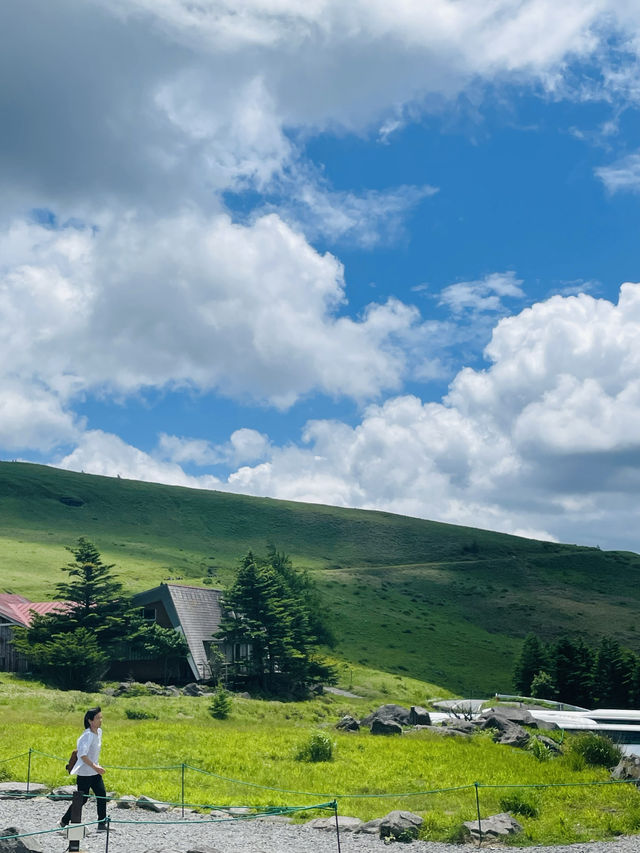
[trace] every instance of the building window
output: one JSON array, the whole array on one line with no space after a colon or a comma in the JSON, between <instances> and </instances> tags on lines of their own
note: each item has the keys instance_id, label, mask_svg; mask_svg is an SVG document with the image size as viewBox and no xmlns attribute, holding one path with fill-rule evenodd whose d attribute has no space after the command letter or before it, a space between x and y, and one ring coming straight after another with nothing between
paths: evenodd
<instances>
[{"instance_id":1,"label":"building window","mask_svg":"<svg viewBox=\"0 0 640 853\"><path fill-rule=\"evenodd\" d=\"M139 609L143 620L149 622L156 622L156 607L143 607Z\"/></svg>"}]
</instances>

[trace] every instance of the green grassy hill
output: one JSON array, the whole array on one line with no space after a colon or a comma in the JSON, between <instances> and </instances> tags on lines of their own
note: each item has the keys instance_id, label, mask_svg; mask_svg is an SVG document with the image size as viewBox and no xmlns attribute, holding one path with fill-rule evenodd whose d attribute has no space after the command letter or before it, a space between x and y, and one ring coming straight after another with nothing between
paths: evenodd
<instances>
[{"instance_id":1,"label":"green grassy hill","mask_svg":"<svg viewBox=\"0 0 640 853\"><path fill-rule=\"evenodd\" d=\"M70 558L64 549L82 535L94 542L132 592L172 578L200 585L206 577L219 586L229 581L237 561L250 547L259 552L270 542L313 574L327 603L338 640L335 653L344 687L370 669L438 684L447 689L475 694L510 690L513 662L525 634L531 629L548 638L568 629L595 643L602 634L614 635L623 643L640 652L635 624L640 600L640 556L633 554L544 542L384 513L289 502L79 474L31 464L0 462L0 589L39 599L53 598L61 568Z\"/></svg>"}]
</instances>

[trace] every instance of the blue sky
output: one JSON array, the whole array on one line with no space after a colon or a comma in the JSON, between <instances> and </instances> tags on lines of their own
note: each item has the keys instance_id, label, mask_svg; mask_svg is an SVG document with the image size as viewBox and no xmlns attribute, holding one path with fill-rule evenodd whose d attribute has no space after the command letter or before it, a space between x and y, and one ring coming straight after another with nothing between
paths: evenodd
<instances>
[{"instance_id":1,"label":"blue sky","mask_svg":"<svg viewBox=\"0 0 640 853\"><path fill-rule=\"evenodd\" d=\"M20 0L0 7L0 455L93 473L394 512L544 538L640 551L640 275L638 245L640 174L640 12L621 0L553 4L546 0L406 0L392 6L379 0L234 0L58 0Z\"/></svg>"}]
</instances>

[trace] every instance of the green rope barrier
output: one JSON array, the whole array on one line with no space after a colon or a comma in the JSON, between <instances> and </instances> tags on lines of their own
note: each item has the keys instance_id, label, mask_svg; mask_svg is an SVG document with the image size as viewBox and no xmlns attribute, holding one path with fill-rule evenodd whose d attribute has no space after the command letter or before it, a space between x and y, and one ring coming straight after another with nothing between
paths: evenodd
<instances>
[{"instance_id":1,"label":"green rope barrier","mask_svg":"<svg viewBox=\"0 0 640 853\"><path fill-rule=\"evenodd\" d=\"M18 759L19 758L23 757L29 754L29 750L18 755L3 759L0 759L0 763L2 763Z\"/></svg>"},{"instance_id":2,"label":"green rope barrier","mask_svg":"<svg viewBox=\"0 0 640 853\"><path fill-rule=\"evenodd\" d=\"M192 825L210 824L236 821L240 819L254 819L275 814L292 813L317 809L335 809L335 801L308 806L286 806L276 811L269 810L250 815L242 815L226 818L211 818L193 819L186 821ZM171 821L159 820L134 820L116 819L109 817L109 823L124 825L185 825L184 819ZM61 832L60 827L32 832L0 836L1 841ZM96 825L101 822L97 820L73 825L75 827L87 827Z\"/></svg>"}]
</instances>

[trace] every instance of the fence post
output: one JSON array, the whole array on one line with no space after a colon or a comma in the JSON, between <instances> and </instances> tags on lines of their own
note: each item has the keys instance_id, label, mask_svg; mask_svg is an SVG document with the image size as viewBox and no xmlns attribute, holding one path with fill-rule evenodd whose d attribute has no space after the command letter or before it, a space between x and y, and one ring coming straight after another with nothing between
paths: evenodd
<instances>
[{"instance_id":1,"label":"fence post","mask_svg":"<svg viewBox=\"0 0 640 853\"><path fill-rule=\"evenodd\" d=\"M182 818L184 818L185 791L185 765L183 762L181 765L181 798Z\"/></svg>"},{"instance_id":2,"label":"fence post","mask_svg":"<svg viewBox=\"0 0 640 853\"><path fill-rule=\"evenodd\" d=\"M482 843L483 837L481 822L481 818L479 799L479 782L474 782L476 802L477 816L478 820L479 840L479 847Z\"/></svg>"},{"instance_id":3,"label":"fence post","mask_svg":"<svg viewBox=\"0 0 640 853\"><path fill-rule=\"evenodd\" d=\"M334 809L334 813L336 829L337 847L338 853L341 853L340 835L338 817L338 809L337 800L334 800L332 804Z\"/></svg>"},{"instance_id":4,"label":"fence post","mask_svg":"<svg viewBox=\"0 0 640 853\"><path fill-rule=\"evenodd\" d=\"M106 828L106 838L105 853L108 853L109 848L110 832L110 818L107 816L105 820Z\"/></svg>"},{"instance_id":5,"label":"fence post","mask_svg":"<svg viewBox=\"0 0 640 853\"><path fill-rule=\"evenodd\" d=\"M27 783L26 792L29 793L30 789L31 762L32 748L29 748L28 757Z\"/></svg>"}]
</instances>

